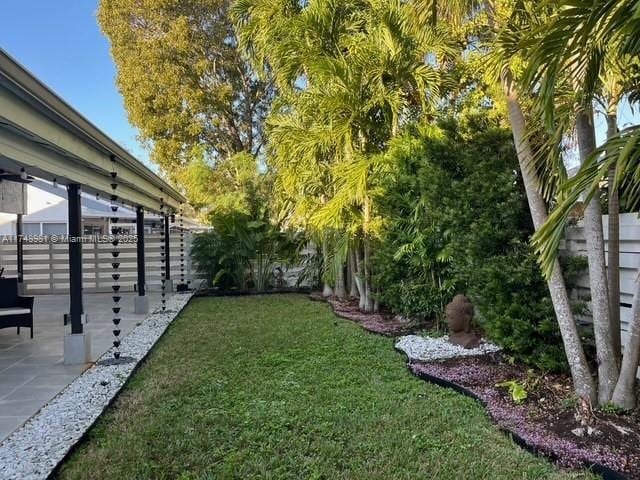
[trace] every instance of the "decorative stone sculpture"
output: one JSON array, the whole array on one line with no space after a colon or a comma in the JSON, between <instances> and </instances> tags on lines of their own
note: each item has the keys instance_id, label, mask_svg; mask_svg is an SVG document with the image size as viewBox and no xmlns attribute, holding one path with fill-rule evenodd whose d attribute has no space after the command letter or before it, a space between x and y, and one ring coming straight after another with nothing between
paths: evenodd
<instances>
[{"instance_id":1,"label":"decorative stone sculpture","mask_svg":"<svg viewBox=\"0 0 640 480\"><path fill-rule=\"evenodd\" d=\"M453 344L459 345L467 349L476 348L480 344L480 339L471 329L471 324L474 314L474 307L470 300L464 295L458 293L446 307L446 315L450 332L449 337L449 342Z\"/></svg>"}]
</instances>

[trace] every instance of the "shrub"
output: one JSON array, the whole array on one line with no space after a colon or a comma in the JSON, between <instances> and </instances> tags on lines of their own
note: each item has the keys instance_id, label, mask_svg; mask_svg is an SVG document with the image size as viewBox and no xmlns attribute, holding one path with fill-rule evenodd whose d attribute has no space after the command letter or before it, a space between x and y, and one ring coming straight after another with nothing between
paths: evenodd
<instances>
[{"instance_id":1,"label":"shrub","mask_svg":"<svg viewBox=\"0 0 640 480\"><path fill-rule=\"evenodd\" d=\"M297 236L280 229L279 225L270 222L266 219L260 220L238 212L231 212L226 214L219 214L212 218L213 229L209 232L199 234L194 237L192 256L197 269L205 274L211 285L225 290L233 288L245 289L249 288L262 291L273 287L276 280L273 274L276 266L280 263L288 263L294 256L300 240Z\"/></svg>"},{"instance_id":2,"label":"shrub","mask_svg":"<svg viewBox=\"0 0 640 480\"><path fill-rule=\"evenodd\" d=\"M211 285L224 290L235 288L245 289L249 288L261 291L276 286L277 281L273 272L280 263L287 263L294 255L300 242L298 236L286 231L274 220L275 215L272 208L272 179L268 172L262 172L255 157L244 151L219 161L208 173L211 182L215 189L212 193L210 209L207 216L212 231L195 235L191 254L197 269L204 274Z\"/></svg>"},{"instance_id":3,"label":"shrub","mask_svg":"<svg viewBox=\"0 0 640 480\"><path fill-rule=\"evenodd\" d=\"M387 182L387 188L379 207L387 219L381 245L376 256L377 279L381 301L392 310L419 317L435 317L442 314L443 307L455 293L466 293L476 306L476 317L489 339L499 344L515 358L545 370L562 370L566 363L562 342L547 288L528 242L533 229L510 132L488 117L475 115L445 121L437 128L417 128L394 143L387 154L393 166Z\"/></svg>"},{"instance_id":4,"label":"shrub","mask_svg":"<svg viewBox=\"0 0 640 480\"><path fill-rule=\"evenodd\" d=\"M553 308L547 289L530 248L526 243L522 242L512 246L512 250L506 253L487 258L485 262L466 272L467 292L476 305L478 323L482 326L488 338L498 343L509 353L519 360L545 370L556 371L565 369L565 359L561 336L556 322Z\"/></svg>"},{"instance_id":5,"label":"shrub","mask_svg":"<svg viewBox=\"0 0 640 480\"><path fill-rule=\"evenodd\" d=\"M388 176L382 182L385 193L379 203L380 212L385 220L382 236L374 256L374 265L378 300L390 310L418 319L429 319L441 315L444 306L452 297L454 290L448 271L449 261L447 250L446 233L442 228L442 223L437 221L438 214L432 207L449 181L445 170L431 158L443 159L450 154L441 142L442 133L440 129L429 128L406 136L395 141L386 155L388 162L393 165Z\"/></svg>"}]
</instances>

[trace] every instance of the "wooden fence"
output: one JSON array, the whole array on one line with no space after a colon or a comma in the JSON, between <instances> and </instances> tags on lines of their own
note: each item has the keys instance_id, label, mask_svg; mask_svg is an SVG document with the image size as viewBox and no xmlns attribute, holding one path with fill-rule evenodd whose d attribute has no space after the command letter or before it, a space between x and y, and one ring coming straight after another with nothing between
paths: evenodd
<instances>
[{"instance_id":1,"label":"wooden fence","mask_svg":"<svg viewBox=\"0 0 640 480\"><path fill-rule=\"evenodd\" d=\"M633 294L635 290L635 283L640 265L640 221L635 213L620 215L620 275L621 297L620 302L621 320L623 332L623 338L626 338L627 327L632 317L632 310ZM569 253L586 256L586 245L583 227L581 221L578 225L569 227L566 232L566 238L562 248ZM590 296L588 271L579 280L576 295L581 296ZM605 244L605 251L608 251L608 215L603 216ZM586 315L583 319L590 320L590 316Z\"/></svg>"},{"instance_id":2,"label":"wooden fence","mask_svg":"<svg viewBox=\"0 0 640 480\"><path fill-rule=\"evenodd\" d=\"M30 294L52 294L69 292L68 244L55 242L48 238L42 237L36 242L24 241L24 275L25 293ZM83 289L88 292L110 292L113 281L110 275L113 273L111 252L113 247L110 242L100 242L93 239L83 244ZM137 261L136 242L123 242L117 246L120 253L118 257L121 291L133 291L137 282ZM160 289L161 279L160 235L147 235L145 237L145 275L147 287L151 291ZM0 267L5 267L4 276L17 276L17 259L15 239L0 241ZM176 285L180 281L180 238L178 233L172 233L170 237L170 260L171 278ZM196 277L189 253L191 249L192 234L184 233L184 265L185 279L192 280Z\"/></svg>"}]
</instances>

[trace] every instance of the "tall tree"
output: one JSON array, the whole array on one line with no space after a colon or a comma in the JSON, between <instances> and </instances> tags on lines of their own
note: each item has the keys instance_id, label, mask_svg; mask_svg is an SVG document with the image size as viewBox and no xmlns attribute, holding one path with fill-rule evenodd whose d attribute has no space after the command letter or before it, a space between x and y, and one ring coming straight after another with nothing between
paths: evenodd
<instances>
[{"instance_id":1,"label":"tall tree","mask_svg":"<svg viewBox=\"0 0 640 480\"><path fill-rule=\"evenodd\" d=\"M628 184L632 197L638 193L637 177L633 169L640 156L638 128L633 128L612 136L602 148L596 150L590 116L593 101L603 90L602 78L606 76L607 63L613 59L624 62L624 55L632 55L625 62L630 68L640 53L640 12L637 1L625 0L563 1L558 8L558 12L547 25L543 26L531 52L528 80L532 88L537 89L547 119L555 120L557 110L555 102L564 75L569 71L576 94L576 127L582 163L581 171L562 188L559 205L535 238L540 248L543 265L547 270L555 257L560 238L570 210L585 190L585 204L599 206L600 182L613 171L612 191L616 191L621 184ZM609 326L603 322L606 284L602 282L604 261L600 258L602 227L596 224L595 212L588 208L585 214L586 234L593 241L590 250L590 274L594 274L591 263L596 264L600 291L593 292L598 285L592 282L592 295L596 296L594 303L594 327L597 343L599 367L600 403L610 400L624 408L632 408L635 404L635 379L640 353L638 298L634 298L634 314L619 376L617 369L616 355L612 337L607 342L605 327ZM637 95L639 90L631 88L628 94Z\"/></svg>"},{"instance_id":2,"label":"tall tree","mask_svg":"<svg viewBox=\"0 0 640 480\"><path fill-rule=\"evenodd\" d=\"M598 365L598 400L600 404L604 404L611 400L618 373L618 369L614 351L613 338L609 316L610 308L607 275L605 264L603 222L599 195L585 201L584 222L591 296L591 306ZM576 114L576 134L581 165L588 157L596 149L596 144L593 111L590 104L580 106Z\"/></svg>"},{"instance_id":3,"label":"tall tree","mask_svg":"<svg viewBox=\"0 0 640 480\"><path fill-rule=\"evenodd\" d=\"M305 3L287 1L243 0L236 3L240 38L245 48L261 65L266 64L278 87L282 101L268 119L272 151L271 162L284 183L290 186L292 213L296 216L303 212L302 221L320 230L330 229L358 239L355 265L361 308L366 312L374 309L371 269L371 254L376 230L375 173L379 167L374 157L398 131L403 119L414 111L435 102L438 98L439 76L436 65L424 61L427 54L446 55L448 45L434 31L414 28L412 7L402 3L376 0L326 1L313 0ZM312 211L300 207L309 205L308 193L311 189L321 194ZM303 163L305 168L291 168ZM309 172L323 172L310 176Z\"/></svg>"},{"instance_id":4,"label":"tall tree","mask_svg":"<svg viewBox=\"0 0 640 480\"><path fill-rule=\"evenodd\" d=\"M263 148L263 122L272 94L270 85L258 79L239 51L231 23L228 17L229 0L101 0L97 15L100 26L110 41L112 54L117 67L117 85L123 96L130 121L139 129L141 136L152 147L152 158L172 179L188 183L204 168L214 168L217 163L239 152L246 152L256 157ZM197 182L190 185L186 193L196 200L208 186Z\"/></svg>"},{"instance_id":5,"label":"tall tree","mask_svg":"<svg viewBox=\"0 0 640 480\"><path fill-rule=\"evenodd\" d=\"M617 365L620 365L622 356L621 339L620 304L620 230L619 222L620 208L619 191L614 187L615 181L615 164L609 168L607 181L608 205L608 261L607 265L610 303L610 317L614 354ZM617 58L615 53L620 49L610 45L608 59L605 69L602 75L602 92L596 99L601 109L601 113L606 117L607 129L607 139L611 139L618 134L618 108L628 90L632 87L633 81L628 82L629 76L626 72L627 67Z\"/></svg>"}]
</instances>

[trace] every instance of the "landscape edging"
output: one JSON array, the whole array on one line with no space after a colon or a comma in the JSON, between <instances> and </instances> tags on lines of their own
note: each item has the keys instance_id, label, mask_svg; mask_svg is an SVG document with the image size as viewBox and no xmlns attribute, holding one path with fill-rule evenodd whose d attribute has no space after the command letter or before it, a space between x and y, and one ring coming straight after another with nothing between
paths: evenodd
<instances>
[{"instance_id":1,"label":"landscape edging","mask_svg":"<svg viewBox=\"0 0 640 480\"><path fill-rule=\"evenodd\" d=\"M365 331L372 334L381 336L387 338L397 338L403 336L407 334L407 332L395 333L388 333L372 330L367 328L361 323L356 320L338 312L328 298L315 296L311 294L308 297L311 301L325 303L329 305L334 315L338 317L352 322L357 324Z\"/></svg>"},{"instance_id":2,"label":"landscape edging","mask_svg":"<svg viewBox=\"0 0 640 480\"><path fill-rule=\"evenodd\" d=\"M105 405L102 410L87 427L74 444L70 446L66 453L56 464L44 478L52 478L59 470L63 464L85 439L91 429L104 413L113 403L135 373L146 360L155 345L164 334L173 321L186 306L189 302L190 297L175 313L172 319L165 327L162 333L156 339L153 344L142 357L138 360L128 376ZM416 372L411 369L412 362L408 359L406 366L413 375L420 379L444 388L449 388L480 403L486 409L486 402L470 390L453 382L422 372ZM503 432L509 435L517 445L535 455L556 462L558 457L540 450L527 442L513 431L496 425ZM590 462L584 461L583 466L593 472L602 476L604 480L629 480L622 474L596 462ZM381 333L367 330L362 328L368 332L389 337ZM398 352L406 356L401 350L394 348ZM335 315L347 319L336 313L332 306ZM271 292L275 293L286 293L284 292Z\"/></svg>"},{"instance_id":3,"label":"landscape edging","mask_svg":"<svg viewBox=\"0 0 640 480\"><path fill-rule=\"evenodd\" d=\"M406 364L409 371L415 376L423 380L441 387L451 389L480 403L486 409L487 405L485 401L468 389L456 383L422 372L417 373L410 368L412 363L409 359ZM517 445L535 455L556 462L560 457L542 451L524 440L520 435L493 422L493 418L487 413L493 423L503 432L509 435ZM596 462L590 462L584 461L583 466L594 473L601 475L604 480L630 480L625 475L601 464ZM400 349L393 348L398 352L406 356Z\"/></svg>"},{"instance_id":4,"label":"landscape edging","mask_svg":"<svg viewBox=\"0 0 640 480\"><path fill-rule=\"evenodd\" d=\"M461 394L477 401L486 409L487 405L486 402L471 391L464 387L455 383L423 372L417 373L411 369L411 361L407 360L406 366L413 375L421 379L442 387L451 389ZM498 426L489 415L495 425L504 433L510 436L517 445L535 455L556 462L559 457L544 452L527 442L518 434L508 429ZM626 476L606 466L596 462L583 462L583 466L596 474L601 475L604 480L629 480ZM313 301L320 301L329 304L334 314L339 317L348 320L353 321L353 320L338 313L331 302L324 298L313 296L308 297ZM382 333L369 330L361 326L364 330L370 333L390 338L392 336ZM399 349L394 347L395 350L407 358L406 353Z\"/></svg>"},{"instance_id":5,"label":"landscape edging","mask_svg":"<svg viewBox=\"0 0 640 480\"><path fill-rule=\"evenodd\" d=\"M192 291L182 295L189 295L189 299L175 312L175 316L168 324L160 336L156 339L154 343L138 361L128 376L120 387L104 407L101 412L93 421L76 442L69 448L67 452L47 476L47 480L52 479L57 474L64 463L77 449L86 439L89 432L119 396L122 391L128 384L131 379L144 363L157 343L164 335L173 322L189 303L191 299L196 296Z\"/></svg>"}]
</instances>

